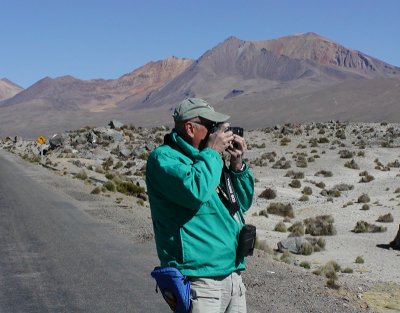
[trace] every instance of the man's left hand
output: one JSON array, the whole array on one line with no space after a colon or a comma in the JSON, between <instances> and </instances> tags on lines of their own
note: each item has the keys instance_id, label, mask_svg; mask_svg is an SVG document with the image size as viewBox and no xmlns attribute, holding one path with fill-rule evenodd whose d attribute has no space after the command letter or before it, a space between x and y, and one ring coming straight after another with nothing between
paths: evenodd
<instances>
[{"instance_id":1,"label":"man's left hand","mask_svg":"<svg viewBox=\"0 0 400 313\"><path fill-rule=\"evenodd\" d=\"M245 141L244 138L234 134L234 138L230 145L226 151L231 155L230 160L230 168L235 171L240 171L242 167L243 163L243 157L244 153L247 149L247 146Z\"/></svg>"}]
</instances>

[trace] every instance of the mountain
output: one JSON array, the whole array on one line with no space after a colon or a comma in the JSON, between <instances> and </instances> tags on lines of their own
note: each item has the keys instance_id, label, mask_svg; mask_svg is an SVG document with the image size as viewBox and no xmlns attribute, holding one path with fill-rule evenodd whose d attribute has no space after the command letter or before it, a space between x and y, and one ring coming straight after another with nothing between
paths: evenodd
<instances>
[{"instance_id":1,"label":"mountain","mask_svg":"<svg viewBox=\"0 0 400 313\"><path fill-rule=\"evenodd\" d=\"M2 100L13 97L15 95L20 92L23 88L14 83L9 80L5 78L1 78L3 79L0 79L0 100Z\"/></svg>"},{"instance_id":2,"label":"mountain","mask_svg":"<svg viewBox=\"0 0 400 313\"><path fill-rule=\"evenodd\" d=\"M313 33L308 33L266 41L246 41L231 37L207 52L202 56L189 68L179 76L148 99L147 103L143 103L140 107L159 106L165 103L173 103L187 96L205 97L214 103L222 102L231 97L238 96L242 97L262 93L266 99L273 99L281 97L286 93L293 93L311 91L347 80L400 77L400 68L388 64L354 50L347 48Z\"/></svg>"},{"instance_id":3,"label":"mountain","mask_svg":"<svg viewBox=\"0 0 400 313\"><path fill-rule=\"evenodd\" d=\"M16 129L22 133L61 131L91 124L105 123L107 119L118 118L123 122L146 126L171 124L171 108L179 101L187 97L202 97L208 100L216 107L232 115L232 120L248 128L263 127L267 125L296 121L324 121L336 118L372 121L395 120L400 118L398 107L400 74L400 69L356 50L348 48L315 33L307 33L263 41L248 41L230 37L205 53L197 60L170 58L161 61L151 62L132 72L114 80L79 80L69 76L54 78L45 78L11 98L0 102L0 136Z\"/></svg>"}]
</instances>

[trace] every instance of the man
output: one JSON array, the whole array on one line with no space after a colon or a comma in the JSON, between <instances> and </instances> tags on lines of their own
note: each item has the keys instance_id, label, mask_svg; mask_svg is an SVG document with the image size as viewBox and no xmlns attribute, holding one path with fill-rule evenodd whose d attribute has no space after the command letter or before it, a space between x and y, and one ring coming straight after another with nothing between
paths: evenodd
<instances>
[{"instance_id":1,"label":"man","mask_svg":"<svg viewBox=\"0 0 400 313\"><path fill-rule=\"evenodd\" d=\"M184 275L191 278L192 313L246 312L245 288L239 272L245 268L244 257L237 257L238 237L244 222L243 214L251 206L254 190L254 180L249 168L243 161L243 155L246 150L246 144L243 138L227 130L229 116L215 111L206 101L196 98L189 98L180 103L176 108L173 115L176 126L171 133L165 136L164 143L152 152L148 159L146 173L146 180L151 210L158 256L162 266L174 266ZM229 196L223 176L224 161L220 155L226 152L230 156L229 171L240 210L233 214L226 205Z\"/></svg>"}]
</instances>

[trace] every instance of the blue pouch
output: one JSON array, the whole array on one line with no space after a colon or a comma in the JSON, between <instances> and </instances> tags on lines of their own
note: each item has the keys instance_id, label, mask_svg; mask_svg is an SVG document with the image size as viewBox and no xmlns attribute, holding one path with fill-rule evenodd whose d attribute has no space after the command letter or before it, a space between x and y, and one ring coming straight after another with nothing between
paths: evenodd
<instances>
[{"instance_id":1,"label":"blue pouch","mask_svg":"<svg viewBox=\"0 0 400 313\"><path fill-rule=\"evenodd\" d=\"M151 272L151 276L156 280L157 286L160 290L164 299L167 303L173 312L180 313L189 313L191 309L190 290L190 283L189 279L181 274L179 270L174 267L155 267L153 271Z\"/></svg>"}]
</instances>

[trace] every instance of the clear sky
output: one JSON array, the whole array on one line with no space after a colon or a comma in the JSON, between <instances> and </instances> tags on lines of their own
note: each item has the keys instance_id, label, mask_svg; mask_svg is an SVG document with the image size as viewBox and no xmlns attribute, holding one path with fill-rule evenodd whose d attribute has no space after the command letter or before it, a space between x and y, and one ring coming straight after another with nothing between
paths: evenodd
<instances>
[{"instance_id":1,"label":"clear sky","mask_svg":"<svg viewBox=\"0 0 400 313\"><path fill-rule=\"evenodd\" d=\"M150 61L163 59L169 56L185 57L197 59L206 51L232 35L244 40L267 40L297 33L314 32L329 38L349 48L358 50L396 66L400 66L400 0L264 0L237 1L233 0L98 0L0 0L0 78L5 77L25 88L46 76L55 77L70 75L80 79L114 79L132 71Z\"/></svg>"}]
</instances>

